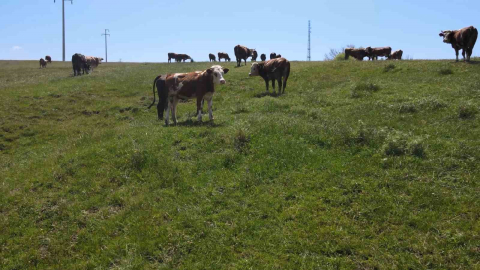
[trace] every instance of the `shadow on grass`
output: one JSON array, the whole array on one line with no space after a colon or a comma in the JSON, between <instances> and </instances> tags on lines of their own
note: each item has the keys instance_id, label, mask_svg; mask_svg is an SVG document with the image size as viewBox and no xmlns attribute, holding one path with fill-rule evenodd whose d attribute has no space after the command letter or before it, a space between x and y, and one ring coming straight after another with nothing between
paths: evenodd
<instances>
[{"instance_id":1,"label":"shadow on grass","mask_svg":"<svg viewBox=\"0 0 480 270\"><path fill-rule=\"evenodd\" d=\"M277 92L262 92L264 93L255 94L254 97L259 98L261 98L267 96L274 97L278 97L282 95L283 94L281 94Z\"/></svg>"},{"instance_id":2,"label":"shadow on grass","mask_svg":"<svg viewBox=\"0 0 480 270\"><path fill-rule=\"evenodd\" d=\"M223 123L216 123L213 121L202 121L200 122L196 120L189 119L183 122L178 122L176 126L183 127L201 127L205 126L215 128L219 127L223 127L226 125ZM175 125L171 123L170 126L175 126Z\"/></svg>"}]
</instances>

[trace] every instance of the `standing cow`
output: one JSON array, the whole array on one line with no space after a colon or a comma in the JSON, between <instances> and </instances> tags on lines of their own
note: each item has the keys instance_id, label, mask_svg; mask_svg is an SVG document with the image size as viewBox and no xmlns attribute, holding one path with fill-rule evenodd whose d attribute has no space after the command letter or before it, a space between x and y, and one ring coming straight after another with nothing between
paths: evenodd
<instances>
[{"instance_id":1,"label":"standing cow","mask_svg":"<svg viewBox=\"0 0 480 270\"><path fill-rule=\"evenodd\" d=\"M478 33L477 29L473 26L469 26L458 30L449 30L443 31L438 35L443 37L443 42L451 44L452 48L454 48L456 55L456 61L459 61L459 50L462 50L462 54L464 61L470 61L470 58L477 39Z\"/></svg>"},{"instance_id":2,"label":"standing cow","mask_svg":"<svg viewBox=\"0 0 480 270\"><path fill-rule=\"evenodd\" d=\"M176 54L175 57L176 62L182 62L182 61L184 62L189 59L192 61L190 62L194 62L194 61L189 55L185 54Z\"/></svg>"},{"instance_id":3,"label":"standing cow","mask_svg":"<svg viewBox=\"0 0 480 270\"><path fill-rule=\"evenodd\" d=\"M275 92L275 80L279 81L278 82L278 94L284 93L290 72L290 62L284 58L277 58L261 63L253 63L251 67L251 71L248 76L261 76L264 80L266 84L266 91L269 92L269 80L272 80L272 86L274 94ZM282 88L282 77L283 79L283 91Z\"/></svg>"},{"instance_id":4,"label":"standing cow","mask_svg":"<svg viewBox=\"0 0 480 270\"><path fill-rule=\"evenodd\" d=\"M210 53L209 56L209 57L210 63L211 61L216 62L216 58L215 55Z\"/></svg>"},{"instance_id":5,"label":"standing cow","mask_svg":"<svg viewBox=\"0 0 480 270\"><path fill-rule=\"evenodd\" d=\"M373 62L373 60L378 60L378 58L379 56L388 58L389 57L390 57L392 49L390 48L392 47L380 47L374 48L368 47L365 49L369 58L369 61L371 58Z\"/></svg>"},{"instance_id":6,"label":"standing cow","mask_svg":"<svg viewBox=\"0 0 480 270\"><path fill-rule=\"evenodd\" d=\"M171 63L171 59L176 59L176 54L174 53L168 53L168 63Z\"/></svg>"},{"instance_id":7,"label":"standing cow","mask_svg":"<svg viewBox=\"0 0 480 270\"><path fill-rule=\"evenodd\" d=\"M402 59L403 51L401 50L396 50L398 51L394 51L388 58L390 60L394 59L395 60L400 60Z\"/></svg>"},{"instance_id":8,"label":"standing cow","mask_svg":"<svg viewBox=\"0 0 480 270\"><path fill-rule=\"evenodd\" d=\"M258 56L258 54L256 50L254 49L250 50L252 51L252 56L251 60L252 62L256 61L256 60Z\"/></svg>"},{"instance_id":9,"label":"standing cow","mask_svg":"<svg viewBox=\"0 0 480 270\"><path fill-rule=\"evenodd\" d=\"M47 63L42 57L39 61L40 65L40 68L46 68L47 64Z\"/></svg>"},{"instance_id":10,"label":"standing cow","mask_svg":"<svg viewBox=\"0 0 480 270\"><path fill-rule=\"evenodd\" d=\"M82 70L83 74L88 73L90 67L87 65L87 61L85 56L81 54L77 53L75 53L72 57L72 63L74 74L74 76L81 75L80 73Z\"/></svg>"},{"instance_id":11,"label":"standing cow","mask_svg":"<svg viewBox=\"0 0 480 270\"><path fill-rule=\"evenodd\" d=\"M266 55L265 54L261 54L260 59L261 57L261 61L265 61L266 59Z\"/></svg>"},{"instance_id":12,"label":"standing cow","mask_svg":"<svg viewBox=\"0 0 480 270\"><path fill-rule=\"evenodd\" d=\"M52 61L51 57L48 55L46 57L45 55L45 60L49 63L53 62Z\"/></svg>"},{"instance_id":13,"label":"standing cow","mask_svg":"<svg viewBox=\"0 0 480 270\"><path fill-rule=\"evenodd\" d=\"M363 59L366 55L367 57L367 51L364 49L360 49L346 48L344 52L345 56L345 60L348 60L349 58L349 56L351 56L360 61L363 61Z\"/></svg>"},{"instance_id":14,"label":"standing cow","mask_svg":"<svg viewBox=\"0 0 480 270\"><path fill-rule=\"evenodd\" d=\"M229 63L231 60L228 54L223 52L218 52L218 60L220 63L222 58L225 59L226 62L228 59Z\"/></svg>"},{"instance_id":15,"label":"standing cow","mask_svg":"<svg viewBox=\"0 0 480 270\"><path fill-rule=\"evenodd\" d=\"M241 45L238 45L234 47L234 51L236 58L237 63L237 67L240 67L242 58L245 62L245 66L246 65L246 61L248 57L252 56L252 50L246 47Z\"/></svg>"},{"instance_id":16,"label":"standing cow","mask_svg":"<svg viewBox=\"0 0 480 270\"><path fill-rule=\"evenodd\" d=\"M164 110L166 110L165 124L169 126L169 111L171 111L174 124L177 124L176 111L176 107L180 99L185 100L196 98L197 102L198 121L202 121L202 110L203 100L206 100L208 104L209 114L209 119L213 121L212 100L216 84L225 84L226 82L223 77L230 69L215 65L204 71L199 71L187 73L178 73L162 75L156 77L153 84L153 88L154 102L147 108L151 108L155 103L155 88L156 86L159 98L159 102L157 106L157 112L159 120L163 119Z\"/></svg>"}]
</instances>

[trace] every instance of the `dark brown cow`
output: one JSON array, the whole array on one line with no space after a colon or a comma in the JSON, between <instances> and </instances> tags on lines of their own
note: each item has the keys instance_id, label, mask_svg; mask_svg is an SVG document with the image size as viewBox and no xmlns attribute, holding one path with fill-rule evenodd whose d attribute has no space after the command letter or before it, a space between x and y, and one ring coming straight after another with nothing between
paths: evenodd
<instances>
[{"instance_id":1,"label":"dark brown cow","mask_svg":"<svg viewBox=\"0 0 480 270\"><path fill-rule=\"evenodd\" d=\"M74 74L74 76L81 75L80 73L82 70L83 74L87 73L87 75L90 68L87 63L86 58L84 55L77 53L75 53L72 57L72 63Z\"/></svg>"},{"instance_id":2,"label":"dark brown cow","mask_svg":"<svg viewBox=\"0 0 480 270\"><path fill-rule=\"evenodd\" d=\"M272 52L270 55L270 59L274 59L278 57L277 56L275 52Z\"/></svg>"},{"instance_id":3,"label":"dark brown cow","mask_svg":"<svg viewBox=\"0 0 480 270\"><path fill-rule=\"evenodd\" d=\"M39 61L40 65L40 68L46 68L47 67L47 63L42 57Z\"/></svg>"},{"instance_id":4,"label":"dark brown cow","mask_svg":"<svg viewBox=\"0 0 480 270\"><path fill-rule=\"evenodd\" d=\"M273 92L275 92L275 80L277 80L279 87L278 94L284 93L290 72L290 62L284 58L277 58L261 63L253 63L251 67L251 71L248 76L261 76L264 80L266 84L266 91L269 92L269 80L272 80L272 84ZM282 89L282 77L283 79L283 92Z\"/></svg>"},{"instance_id":5,"label":"dark brown cow","mask_svg":"<svg viewBox=\"0 0 480 270\"><path fill-rule=\"evenodd\" d=\"M266 59L266 55L265 54L261 54L260 59L261 57L261 61L265 61Z\"/></svg>"},{"instance_id":6,"label":"dark brown cow","mask_svg":"<svg viewBox=\"0 0 480 270\"><path fill-rule=\"evenodd\" d=\"M403 51L401 50L396 50L398 51L394 51L388 58L390 60L394 59L395 60L400 60L402 59Z\"/></svg>"},{"instance_id":7,"label":"dark brown cow","mask_svg":"<svg viewBox=\"0 0 480 270\"><path fill-rule=\"evenodd\" d=\"M189 59L192 61L190 62L194 62L194 61L189 55L185 54L176 54L175 57L176 62L181 62L183 59L183 63L184 62Z\"/></svg>"},{"instance_id":8,"label":"dark brown cow","mask_svg":"<svg viewBox=\"0 0 480 270\"><path fill-rule=\"evenodd\" d=\"M256 61L256 60L258 56L258 54L256 50L254 49L252 49L252 56L251 61Z\"/></svg>"},{"instance_id":9,"label":"dark brown cow","mask_svg":"<svg viewBox=\"0 0 480 270\"><path fill-rule=\"evenodd\" d=\"M282 58L282 56L283 55L279 54L275 57L278 58Z\"/></svg>"},{"instance_id":10,"label":"dark brown cow","mask_svg":"<svg viewBox=\"0 0 480 270\"><path fill-rule=\"evenodd\" d=\"M168 63L171 63L171 59L176 59L176 54L174 53L168 53Z\"/></svg>"},{"instance_id":11,"label":"dark brown cow","mask_svg":"<svg viewBox=\"0 0 480 270\"><path fill-rule=\"evenodd\" d=\"M378 60L378 58L379 56L384 57L390 57L392 49L390 48L392 47L380 47L374 48L368 47L365 49L369 58L369 61L371 58L373 62L373 60Z\"/></svg>"},{"instance_id":12,"label":"dark brown cow","mask_svg":"<svg viewBox=\"0 0 480 270\"><path fill-rule=\"evenodd\" d=\"M252 56L252 50L246 47L241 45L238 45L234 47L234 51L236 58L237 63L237 67L241 66L241 62L242 58L245 62L245 66L246 65L246 61L248 57Z\"/></svg>"},{"instance_id":13,"label":"dark brown cow","mask_svg":"<svg viewBox=\"0 0 480 270\"><path fill-rule=\"evenodd\" d=\"M459 61L459 50L462 50L462 54L464 61L470 61L470 58L477 39L478 33L477 29L473 26L469 26L458 30L449 30L443 31L438 35L443 37L443 42L451 44L452 48L454 48L456 55L456 61Z\"/></svg>"},{"instance_id":14,"label":"dark brown cow","mask_svg":"<svg viewBox=\"0 0 480 270\"><path fill-rule=\"evenodd\" d=\"M153 84L153 88L154 102L147 108L151 108L155 103L155 88L156 86L159 98L159 102L157 106L157 112L159 120L163 119L164 110L166 110L165 124L169 126L169 109L171 110L173 122L177 125L176 111L176 107L180 99L185 100L196 98L197 102L198 121L202 121L202 110L203 100L206 100L208 104L209 114L209 119L213 121L212 100L215 89L215 84L225 84L226 82L223 76L230 70L217 65L215 65L204 71L199 71L187 73L178 73L162 75L156 77Z\"/></svg>"},{"instance_id":15,"label":"dark brown cow","mask_svg":"<svg viewBox=\"0 0 480 270\"><path fill-rule=\"evenodd\" d=\"M52 61L51 57L48 55L45 57L45 60L49 63L53 62Z\"/></svg>"},{"instance_id":16,"label":"dark brown cow","mask_svg":"<svg viewBox=\"0 0 480 270\"><path fill-rule=\"evenodd\" d=\"M226 62L228 59L229 63L231 60L228 54L223 52L218 52L218 60L220 63L222 58L225 59Z\"/></svg>"},{"instance_id":17,"label":"dark brown cow","mask_svg":"<svg viewBox=\"0 0 480 270\"><path fill-rule=\"evenodd\" d=\"M345 60L348 60L349 58L349 56L351 56L360 61L363 61L363 59L366 55L367 57L367 53L365 49L360 49L346 48L344 52L345 54Z\"/></svg>"},{"instance_id":18,"label":"dark brown cow","mask_svg":"<svg viewBox=\"0 0 480 270\"><path fill-rule=\"evenodd\" d=\"M216 58L215 55L210 53L209 56L210 63L212 61L216 62Z\"/></svg>"}]
</instances>

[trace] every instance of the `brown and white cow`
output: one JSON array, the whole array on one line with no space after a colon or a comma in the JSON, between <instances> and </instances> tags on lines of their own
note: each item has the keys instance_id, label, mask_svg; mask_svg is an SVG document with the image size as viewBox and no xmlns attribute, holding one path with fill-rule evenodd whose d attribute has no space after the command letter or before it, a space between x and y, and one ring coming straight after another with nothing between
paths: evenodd
<instances>
[{"instance_id":1,"label":"brown and white cow","mask_svg":"<svg viewBox=\"0 0 480 270\"><path fill-rule=\"evenodd\" d=\"M154 81L153 86L154 102L147 108L151 108L155 103L155 88L156 86L159 98L159 102L157 106L157 112L159 120L163 119L164 110L166 110L165 124L169 126L169 110L172 114L172 120L177 125L176 108L180 99L185 100L196 98L197 103L198 121L202 121L202 110L203 100L206 100L208 104L209 114L209 119L213 121L212 100L216 84L225 84L226 82L223 77L230 69L215 65L204 71L198 71L187 73L176 73L157 76Z\"/></svg>"},{"instance_id":2,"label":"brown and white cow","mask_svg":"<svg viewBox=\"0 0 480 270\"><path fill-rule=\"evenodd\" d=\"M40 65L40 68L46 68L47 67L47 63L42 57L39 61Z\"/></svg>"},{"instance_id":3,"label":"brown and white cow","mask_svg":"<svg viewBox=\"0 0 480 270\"><path fill-rule=\"evenodd\" d=\"M359 48L361 49L346 48L344 52L345 56L345 60L348 60L349 58L349 56L351 56L360 61L363 61L363 59L366 55L367 57L367 52L365 49Z\"/></svg>"},{"instance_id":4,"label":"brown and white cow","mask_svg":"<svg viewBox=\"0 0 480 270\"><path fill-rule=\"evenodd\" d=\"M261 54L260 59L261 57L261 61L265 61L266 59L266 55L265 54Z\"/></svg>"},{"instance_id":5,"label":"brown and white cow","mask_svg":"<svg viewBox=\"0 0 480 270\"><path fill-rule=\"evenodd\" d=\"M45 55L45 60L49 63L53 62L52 61L51 56L47 55L46 57Z\"/></svg>"},{"instance_id":6,"label":"brown and white cow","mask_svg":"<svg viewBox=\"0 0 480 270\"><path fill-rule=\"evenodd\" d=\"M246 61L248 57L252 56L252 50L246 47L241 45L238 45L234 47L234 51L236 58L237 63L237 67L241 66L241 62L242 58L245 62L245 66L246 65Z\"/></svg>"},{"instance_id":7,"label":"brown and white cow","mask_svg":"<svg viewBox=\"0 0 480 270\"><path fill-rule=\"evenodd\" d=\"M273 59L277 58L277 56L275 52L272 52L270 55L270 60Z\"/></svg>"},{"instance_id":8,"label":"brown and white cow","mask_svg":"<svg viewBox=\"0 0 480 270\"><path fill-rule=\"evenodd\" d=\"M394 59L395 60L400 60L402 59L403 51L401 50L396 50L398 51L394 51L388 58L390 60Z\"/></svg>"},{"instance_id":9,"label":"brown and white cow","mask_svg":"<svg viewBox=\"0 0 480 270\"><path fill-rule=\"evenodd\" d=\"M92 72L94 68L98 67L98 66L103 59L104 58L99 57L87 56L85 56L88 67L89 65Z\"/></svg>"},{"instance_id":10,"label":"brown and white cow","mask_svg":"<svg viewBox=\"0 0 480 270\"><path fill-rule=\"evenodd\" d=\"M168 53L168 63L171 63L171 59L176 59L176 54L174 53Z\"/></svg>"},{"instance_id":11,"label":"brown and white cow","mask_svg":"<svg viewBox=\"0 0 480 270\"><path fill-rule=\"evenodd\" d=\"M469 26L458 30L449 30L443 31L438 35L443 37L443 42L451 44L452 48L454 48L456 55L456 61L459 61L459 50L462 50L462 54L464 61L470 61L470 58L477 39L478 33L477 29L473 26Z\"/></svg>"},{"instance_id":12,"label":"brown and white cow","mask_svg":"<svg viewBox=\"0 0 480 270\"><path fill-rule=\"evenodd\" d=\"M212 61L216 62L216 58L215 55L210 53L209 56L209 61L211 62Z\"/></svg>"},{"instance_id":13,"label":"brown and white cow","mask_svg":"<svg viewBox=\"0 0 480 270\"><path fill-rule=\"evenodd\" d=\"M223 52L218 52L218 61L221 62L221 59L225 59L226 62L228 59L229 63L231 60L228 54Z\"/></svg>"},{"instance_id":14,"label":"brown and white cow","mask_svg":"<svg viewBox=\"0 0 480 270\"><path fill-rule=\"evenodd\" d=\"M256 50L254 49L250 50L252 51L252 56L251 60L252 62L256 61L256 60L258 56L258 54Z\"/></svg>"},{"instance_id":15,"label":"brown and white cow","mask_svg":"<svg viewBox=\"0 0 480 270\"><path fill-rule=\"evenodd\" d=\"M278 94L284 93L290 72L290 62L284 58L277 58L261 63L253 63L251 67L251 71L249 74L250 77L255 76L259 76L263 78L266 84L266 91L269 92L269 81L272 80L272 84L273 92L275 92L275 80L277 80L279 85L278 90ZM282 77L283 79L283 91L282 88Z\"/></svg>"},{"instance_id":16,"label":"brown and white cow","mask_svg":"<svg viewBox=\"0 0 480 270\"><path fill-rule=\"evenodd\" d=\"M390 48L392 47L378 47L374 48L368 47L365 49L369 58L369 61L371 58L373 62L373 60L378 60L378 58L379 56L384 57L390 57L392 49Z\"/></svg>"},{"instance_id":17,"label":"brown and white cow","mask_svg":"<svg viewBox=\"0 0 480 270\"><path fill-rule=\"evenodd\" d=\"M189 55L185 54L176 54L175 57L176 62L179 62L183 61L184 62L189 59L192 61L190 62L194 62L194 61Z\"/></svg>"}]
</instances>

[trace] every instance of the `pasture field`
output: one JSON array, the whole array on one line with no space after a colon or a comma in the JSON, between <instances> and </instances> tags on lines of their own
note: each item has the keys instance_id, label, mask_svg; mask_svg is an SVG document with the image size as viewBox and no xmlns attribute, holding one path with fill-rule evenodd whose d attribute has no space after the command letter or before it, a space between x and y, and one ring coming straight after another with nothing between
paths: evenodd
<instances>
[{"instance_id":1,"label":"pasture field","mask_svg":"<svg viewBox=\"0 0 480 270\"><path fill-rule=\"evenodd\" d=\"M72 77L71 63L55 62L40 70L37 61L0 61L0 269L480 269L480 121L480 66L478 59L470 64L441 61L376 61L292 62L290 78L284 96L266 95L264 82L260 77L248 78L250 64L236 68L234 62L221 64L231 70L225 77L227 85L217 86L213 101L215 122L208 122L208 112L200 124L195 117L195 100L178 104L179 125L167 127L157 119L155 107L147 109L152 101L152 82L157 75L168 72L183 72L207 69L211 63L154 64L150 63L104 63L89 76Z\"/></svg>"}]
</instances>

